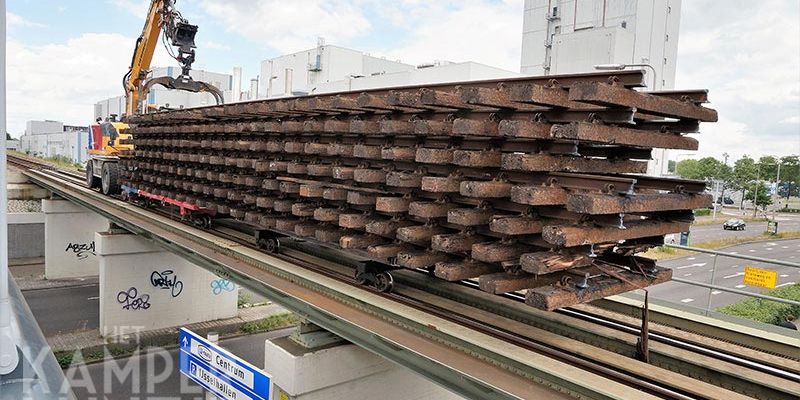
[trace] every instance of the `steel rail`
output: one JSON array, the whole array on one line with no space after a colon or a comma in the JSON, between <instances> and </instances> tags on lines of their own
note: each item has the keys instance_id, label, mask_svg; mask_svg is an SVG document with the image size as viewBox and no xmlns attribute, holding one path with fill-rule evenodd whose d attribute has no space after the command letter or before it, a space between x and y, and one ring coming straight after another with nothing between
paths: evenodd
<instances>
[{"instance_id":1,"label":"steel rail","mask_svg":"<svg viewBox=\"0 0 800 400\"><path fill-rule=\"evenodd\" d=\"M487 311L495 315L522 322L530 326L554 333L633 358L636 352L636 341L641 331L628 333L593 321L580 322L575 315L561 315L557 313L533 310L521 303L519 296L511 295L502 296L488 295L475 288L475 282L464 281L461 290L450 285L446 286L434 280L425 280L421 277L405 274L395 274L395 282L414 287L457 302L470 305ZM728 387L742 393L764 393L761 398L793 398L800 393L800 385L795 384L793 379L787 379L764 372L782 361L777 360L771 364L766 364L758 370L749 370L727 360L716 359L713 353L701 354L693 352L689 342L685 348L674 347L669 343L659 343L659 337L651 340L651 364L679 372L688 376L695 377L718 386ZM750 361L742 358L742 364L747 365ZM511 302L505 302L494 299L500 297Z\"/></svg>"},{"instance_id":2,"label":"steel rail","mask_svg":"<svg viewBox=\"0 0 800 400\"><path fill-rule=\"evenodd\" d=\"M354 288L273 257L172 221L165 221L149 212L100 195L92 191L36 171L27 171L27 175L37 183L62 196L97 212L125 229L149 239L164 247L217 274L225 276L308 318L328 330L367 349L405 366L458 393L476 399L528 398L532 396L557 397L557 391L593 398L652 398L648 394L570 365L512 345L506 342L396 303L363 289Z\"/></svg>"},{"instance_id":3,"label":"steel rail","mask_svg":"<svg viewBox=\"0 0 800 400\"><path fill-rule=\"evenodd\" d=\"M691 308L673 304L656 299L650 299L650 321L662 326L675 329L683 333L700 334L707 338L738 346L741 349L750 349L787 358L795 362L800 361L800 354L796 353L800 345L800 340L796 338L791 338L783 328L768 326L760 326L753 322L746 320L737 320L722 314L711 316L696 313ZM622 296L614 296L593 302L592 305L616 314L638 318L641 312L642 296L634 293L629 293Z\"/></svg>"}]
</instances>

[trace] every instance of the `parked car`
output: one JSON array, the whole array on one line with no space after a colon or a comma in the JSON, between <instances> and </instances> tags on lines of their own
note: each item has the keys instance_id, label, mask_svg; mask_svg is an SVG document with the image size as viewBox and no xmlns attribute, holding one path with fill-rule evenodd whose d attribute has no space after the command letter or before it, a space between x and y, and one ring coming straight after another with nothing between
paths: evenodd
<instances>
[{"instance_id":1,"label":"parked car","mask_svg":"<svg viewBox=\"0 0 800 400\"><path fill-rule=\"evenodd\" d=\"M728 219L723 225L723 229L726 230L745 230L746 226L746 224L743 220L739 219Z\"/></svg>"},{"instance_id":2,"label":"parked car","mask_svg":"<svg viewBox=\"0 0 800 400\"><path fill-rule=\"evenodd\" d=\"M716 203L718 204L733 205L734 203L733 199L728 196L723 197L725 198L719 197L717 198Z\"/></svg>"}]
</instances>

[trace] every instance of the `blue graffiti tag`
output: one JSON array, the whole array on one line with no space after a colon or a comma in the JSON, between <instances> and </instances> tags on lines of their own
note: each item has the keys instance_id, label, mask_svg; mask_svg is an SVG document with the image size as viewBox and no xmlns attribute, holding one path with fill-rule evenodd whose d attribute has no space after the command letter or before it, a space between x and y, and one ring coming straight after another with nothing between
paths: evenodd
<instances>
[{"instance_id":1,"label":"blue graffiti tag","mask_svg":"<svg viewBox=\"0 0 800 400\"><path fill-rule=\"evenodd\" d=\"M140 297L138 291L135 287L131 287L126 291L120 291L117 296L118 303L123 304L122 308L126 310L138 310L140 309L145 310L150 307L149 298L150 296L147 294L142 294Z\"/></svg>"},{"instance_id":2,"label":"blue graffiti tag","mask_svg":"<svg viewBox=\"0 0 800 400\"><path fill-rule=\"evenodd\" d=\"M223 291L232 292L235 288L235 284L227 279L220 278L215 280L211 281L210 285L212 289L212 293L215 295L220 295Z\"/></svg>"}]
</instances>

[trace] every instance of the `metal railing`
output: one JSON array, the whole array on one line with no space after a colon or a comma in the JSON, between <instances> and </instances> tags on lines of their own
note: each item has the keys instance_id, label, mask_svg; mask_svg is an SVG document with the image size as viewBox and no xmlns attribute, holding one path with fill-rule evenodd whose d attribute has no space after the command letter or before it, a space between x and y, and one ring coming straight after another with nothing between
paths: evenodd
<instances>
[{"instance_id":1,"label":"metal railing","mask_svg":"<svg viewBox=\"0 0 800 400\"><path fill-rule=\"evenodd\" d=\"M706 307L706 312L710 311L713 292L718 291L727 292L796 306L800 306L800 301L791 300L733 288L729 288L714 284L717 266L717 259L721 256L744 260L777 265L794 268L800 268L800 263L739 254L721 251L681 245L671 244L664 244L665 247L689 251L714 255L711 274L711 283L707 283L673 277L672 281L678 282L695 286L704 287L709 289Z\"/></svg>"}]
</instances>

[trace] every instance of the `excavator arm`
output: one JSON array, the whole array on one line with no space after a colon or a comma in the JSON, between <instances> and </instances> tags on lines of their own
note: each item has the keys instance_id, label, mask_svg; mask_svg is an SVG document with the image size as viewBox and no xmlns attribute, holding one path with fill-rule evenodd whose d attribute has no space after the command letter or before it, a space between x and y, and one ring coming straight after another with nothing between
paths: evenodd
<instances>
[{"instance_id":1,"label":"excavator arm","mask_svg":"<svg viewBox=\"0 0 800 400\"><path fill-rule=\"evenodd\" d=\"M215 87L204 82L195 81L190 77L191 66L195 59L194 42L197 26L189 24L174 7L175 0L152 0L143 30L137 41L130 67L123 80L123 84L126 94L126 116L144 112L141 108L141 99L145 97L151 87L157 84L168 88L193 92L208 92L214 96L218 104L223 104L223 97L221 91ZM170 55L180 63L182 68L181 75L176 78L168 77L159 77L146 82L153 56L162 32ZM177 47L177 55L173 50L171 46Z\"/></svg>"}]
</instances>

